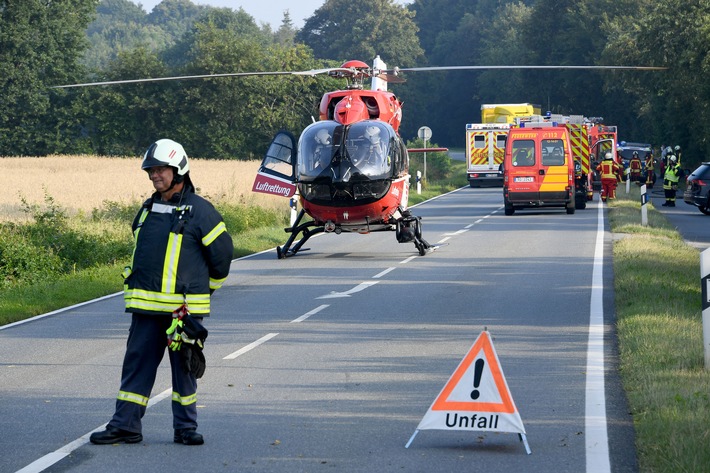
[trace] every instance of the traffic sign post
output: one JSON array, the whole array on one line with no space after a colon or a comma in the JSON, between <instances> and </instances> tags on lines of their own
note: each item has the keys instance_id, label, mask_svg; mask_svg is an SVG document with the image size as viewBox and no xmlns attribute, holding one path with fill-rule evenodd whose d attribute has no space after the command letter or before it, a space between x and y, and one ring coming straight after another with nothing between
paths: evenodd
<instances>
[{"instance_id":1,"label":"traffic sign post","mask_svg":"<svg viewBox=\"0 0 710 473\"><path fill-rule=\"evenodd\" d=\"M700 267L701 277L702 311L703 339L704 347L705 369L710 371L710 248L701 253Z\"/></svg>"},{"instance_id":2,"label":"traffic sign post","mask_svg":"<svg viewBox=\"0 0 710 473\"><path fill-rule=\"evenodd\" d=\"M421 126L418 131L418 137L423 140L424 144L425 149L427 141L431 139L432 133L431 129L426 126ZM424 151L423 166L423 177L426 181L426 170L427 166L426 161L426 151Z\"/></svg>"}]
</instances>

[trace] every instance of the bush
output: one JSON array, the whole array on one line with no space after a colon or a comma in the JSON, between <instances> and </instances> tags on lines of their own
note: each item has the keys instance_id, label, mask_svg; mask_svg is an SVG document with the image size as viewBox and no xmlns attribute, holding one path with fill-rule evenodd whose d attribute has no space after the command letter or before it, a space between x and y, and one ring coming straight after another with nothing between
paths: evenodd
<instances>
[{"instance_id":1,"label":"bush","mask_svg":"<svg viewBox=\"0 0 710 473\"><path fill-rule=\"evenodd\" d=\"M21 226L10 223L0 226L0 288L5 288L20 284L30 285L38 282L47 280L60 274L63 267L61 260L52 249L34 243Z\"/></svg>"}]
</instances>

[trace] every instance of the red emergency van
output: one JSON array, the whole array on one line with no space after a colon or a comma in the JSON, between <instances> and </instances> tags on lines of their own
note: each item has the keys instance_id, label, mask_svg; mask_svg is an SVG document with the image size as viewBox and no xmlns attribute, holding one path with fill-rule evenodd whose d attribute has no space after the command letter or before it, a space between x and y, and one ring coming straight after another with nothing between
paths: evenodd
<instances>
[{"instance_id":1,"label":"red emergency van","mask_svg":"<svg viewBox=\"0 0 710 473\"><path fill-rule=\"evenodd\" d=\"M510 130L506 144L504 160L504 203L506 215L513 215L517 209L540 207L564 207L568 215L575 213L575 172L568 127L560 126L553 122L532 123L526 123Z\"/></svg>"}]
</instances>

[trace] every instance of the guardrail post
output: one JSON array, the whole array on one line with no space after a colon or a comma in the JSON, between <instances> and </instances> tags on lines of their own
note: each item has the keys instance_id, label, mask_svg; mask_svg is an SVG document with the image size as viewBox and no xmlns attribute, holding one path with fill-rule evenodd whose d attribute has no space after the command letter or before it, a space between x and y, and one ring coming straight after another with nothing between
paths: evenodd
<instances>
[{"instance_id":1,"label":"guardrail post","mask_svg":"<svg viewBox=\"0 0 710 473\"><path fill-rule=\"evenodd\" d=\"M705 366L705 370L710 370L710 247L700 254L701 291L702 297L702 313L703 335Z\"/></svg>"},{"instance_id":2,"label":"guardrail post","mask_svg":"<svg viewBox=\"0 0 710 473\"><path fill-rule=\"evenodd\" d=\"M641 220L642 226L648 226L648 219L647 204L648 200L647 193L647 187L644 183L640 188L641 196Z\"/></svg>"}]
</instances>

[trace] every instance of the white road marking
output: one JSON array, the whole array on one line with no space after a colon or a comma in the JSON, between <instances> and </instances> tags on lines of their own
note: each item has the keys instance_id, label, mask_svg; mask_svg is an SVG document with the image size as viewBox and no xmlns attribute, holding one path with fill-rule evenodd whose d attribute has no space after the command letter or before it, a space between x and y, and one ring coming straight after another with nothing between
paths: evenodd
<instances>
[{"instance_id":1,"label":"white road marking","mask_svg":"<svg viewBox=\"0 0 710 473\"><path fill-rule=\"evenodd\" d=\"M290 323L299 323L307 319L311 316L330 306L328 304L324 304L291 321Z\"/></svg>"},{"instance_id":2,"label":"white road marking","mask_svg":"<svg viewBox=\"0 0 710 473\"><path fill-rule=\"evenodd\" d=\"M608 441L605 392L604 345L603 279L604 237L604 221L603 206L599 203L598 210L597 231L592 279L592 283L586 377L585 425L586 457L586 473L606 473L611 472Z\"/></svg>"},{"instance_id":3,"label":"white road marking","mask_svg":"<svg viewBox=\"0 0 710 473\"><path fill-rule=\"evenodd\" d=\"M372 277L375 279L380 278L384 276L395 269L396 269L395 267L391 267L381 272L374 276Z\"/></svg>"},{"instance_id":4,"label":"white road marking","mask_svg":"<svg viewBox=\"0 0 710 473\"><path fill-rule=\"evenodd\" d=\"M362 283L355 287L347 291L343 292L333 292L327 295L321 296L315 299L323 299L336 298L349 297L353 294L364 290L380 282L378 281L368 281Z\"/></svg>"},{"instance_id":5,"label":"white road marking","mask_svg":"<svg viewBox=\"0 0 710 473\"><path fill-rule=\"evenodd\" d=\"M224 357L223 360L231 360L236 358L239 356L248 352L262 344L278 335L278 333L270 333L238 350Z\"/></svg>"}]
</instances>

